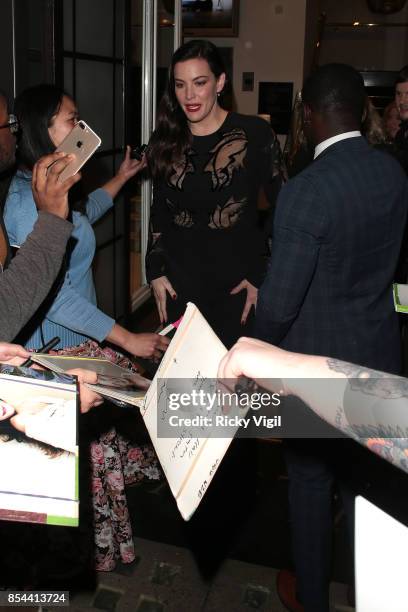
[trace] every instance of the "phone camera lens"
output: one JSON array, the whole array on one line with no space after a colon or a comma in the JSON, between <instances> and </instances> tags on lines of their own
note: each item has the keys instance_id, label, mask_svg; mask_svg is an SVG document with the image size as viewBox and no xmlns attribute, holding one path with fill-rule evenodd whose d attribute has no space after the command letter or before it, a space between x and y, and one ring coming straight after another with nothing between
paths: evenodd
<instances>
[{"instance_id":1,"label":"phone camera lens","mask_svg":"<svg viewBox=\"0 0 408 612\"><path fill-rule=\"evenodd\" d=\"M78 123L81 129L84 130L85 128L85 127L84 123L80 121L79 123Z\"/></svg>"}]
</instances>

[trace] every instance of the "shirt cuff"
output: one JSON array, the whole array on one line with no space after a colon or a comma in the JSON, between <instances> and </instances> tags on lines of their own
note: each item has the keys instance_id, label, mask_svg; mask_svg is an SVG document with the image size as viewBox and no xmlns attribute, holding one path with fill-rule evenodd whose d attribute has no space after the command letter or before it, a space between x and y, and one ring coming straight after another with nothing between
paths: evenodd
<instances>
[{"instance_id":1,"label":"shirt cuff","mask_svg":"<svg viewBox=\"0 0 408 612\"><path fill-rule=\"evenodd\" d=\"M108 211L113 205L113 200L111 196L107 191L102 188L98 188L92 192L88 195L87 205L87 212L89 217L93 219L92 222L96 221ZM93 204L95 209L96 210L92 210L92 206ZM91 209L89 212L88 209L89 208Z\"/></svg>"},{"instance_id":2,"label":"shirt cuff","mask_svg":"<svg viewBox=\"0 0 408 612\"><path fill-rule=\"evenodd\" d=\"M115 320L96 308L95 311L89 319L83 329L84 330L78 333L84 333L88 336L100 342L106 339L115 324Z\"/></svg>"}]
</instances>

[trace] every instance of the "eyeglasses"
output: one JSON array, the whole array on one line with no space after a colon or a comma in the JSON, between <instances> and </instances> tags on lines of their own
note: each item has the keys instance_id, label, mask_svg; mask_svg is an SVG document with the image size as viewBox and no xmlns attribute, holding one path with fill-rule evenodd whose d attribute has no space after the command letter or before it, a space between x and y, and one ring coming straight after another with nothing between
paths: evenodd
<instances>
[{"instance_id":1,"label":"eyeglasses","mask_svg":"<svg viewBox=\"0 0 408 612\"><path fill-rule=\"evenodd\" d=\"M19 123L17 117L13 114L9 114L9 116L7 124L2 125L1 124L0 129L7 128L9 128L11 133L16 135L19 130Z\"/></svg>"}]
</instances>

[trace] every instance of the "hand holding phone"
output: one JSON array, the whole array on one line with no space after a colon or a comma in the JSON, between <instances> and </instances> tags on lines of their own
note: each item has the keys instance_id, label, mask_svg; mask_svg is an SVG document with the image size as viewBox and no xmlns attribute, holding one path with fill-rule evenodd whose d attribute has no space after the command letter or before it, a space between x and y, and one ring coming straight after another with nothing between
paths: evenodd
<instances>
[{"instance_id":1,"label":"hand holding phone","mask_svg":"<svg viewBox=\"0 0 408 612\"><path fill-rule=\"evenodd\" d=\"M77 173L101 144L101 139L84 121L80 120L57 148L55 152L62 152L66 154L72 154L76 157L67 166L59 176L59 180L63 181Z\"/></svg>"},{"instance_id":2,"label":"hand holding phone","mask_svg":"<svg viewBox=\"0 0 408 612\"><path fill-rule=\"evenodd\" d=\"M131 159L135 159L141 162L142 158L142 157L145 152L147 148L147 144L142 144L142 145L131 147L131 150L130 155Z\"/></svg>"},{"instance_id":3,"label":"hand holding phone","mask_svg":"<svg viewBox=\"0 0 408 612\"><path fill-rule=\"evenodd\" d=\"M113 180L116 180L117 184L115 187L122 188L127 181L143 170L146 166L146 161L145 156L141 152L142 148L138 147L136 153L133 147L133 157L132 154L132 146L126 145L125 156ZM117 194L113 192L111 194L113 198ZM135 155L140 157L140 159L136 159Z\"/></svg>"},{"instance_id":4,"label":"hand holding phone","mask_svg":"<svg viewBox=\"0 0 408 612\"><path fill-rule=\"evenodd\" d=\"M50 213L65 219L67 218L69 210L68 199L68 191L76 182L80 180L80 175L77 173L63 181L59 179L74 158L60 153L55 152L39 159L33 167L32 178L32 192L38 210Z\"/></svg>"}]
</instances>

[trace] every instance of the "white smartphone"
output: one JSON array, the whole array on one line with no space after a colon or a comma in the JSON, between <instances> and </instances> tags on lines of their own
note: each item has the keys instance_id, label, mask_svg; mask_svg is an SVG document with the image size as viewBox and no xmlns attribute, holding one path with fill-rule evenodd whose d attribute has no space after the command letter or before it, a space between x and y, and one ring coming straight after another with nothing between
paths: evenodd
<instances>
[{"instance_id":1,"label":"white smartphone","mask_svg":"<svg viewBox=\"0 0 408 612\"><path fill-rule=\"evenodd\" d=\"M101 139L84 121L80 120L57 148L55 152L62 152L75 155L75 159L71 161L60 175L58 180L62 181L76 174L93 154L101 144Z\"/></svg>"}]
</instances>

